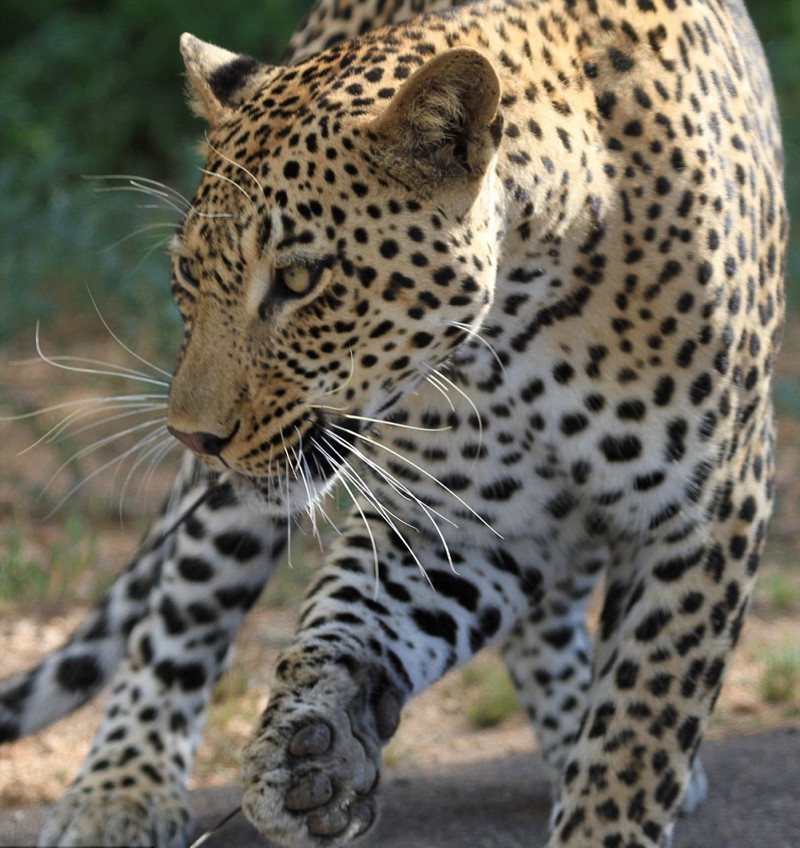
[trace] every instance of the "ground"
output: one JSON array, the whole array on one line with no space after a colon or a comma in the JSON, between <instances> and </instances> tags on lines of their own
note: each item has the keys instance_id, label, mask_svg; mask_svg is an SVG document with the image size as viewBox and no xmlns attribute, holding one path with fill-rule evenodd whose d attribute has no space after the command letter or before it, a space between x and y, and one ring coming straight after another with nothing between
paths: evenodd
<instances>
[{"instance_id":1,"label":"ground","mask_svg":"<svg viewBox=\"0 0 800 848\"><path fill-rule=\"evenodd\" d=\"M108 435L158 415L157 410L115 420L99 429L82 429L94 419L72 420L71 435L60 441L44 441L22 454L65 414L0 423L0 647L3 676L27 667L60 644L123 566L169 485L176 449L155 469L147 457L135 468L138 453L94 476L62 505L58 502L74 485L126 450L116 441L101 444L59 469L70 456ZM777 506L760 582L736 658L714 715L708 737L748 733L800 723L800 385L800 320L790 324L776 385L780 431ZM535 741L524 716L515 707L512 690L497 654L488 650L466 668L455 671L408 706L398 732L386 752L386 766L459 763L535 751ZM194 787L232 783L238 780L240 751L268 695L268 680L275 656L291 635L297 599L319 560L319 544L295 537L290 567L285 565L241 632L236 662L217 688L193 782ZM88 748L103 707L102 699L31 738L0 749L0 809L52 802L67 786ZM29 356L33 345L0 357L0 415L9 416L77 399L126 391L163 391L147 383L142 389L102 376L66 373L44 363L17 365L12 360ZM42 345L47 349L146 370L105 335L69 342L56 330L56 341ZM57 474L44 496L40 491Z\"/></svg>"}]
</instances>

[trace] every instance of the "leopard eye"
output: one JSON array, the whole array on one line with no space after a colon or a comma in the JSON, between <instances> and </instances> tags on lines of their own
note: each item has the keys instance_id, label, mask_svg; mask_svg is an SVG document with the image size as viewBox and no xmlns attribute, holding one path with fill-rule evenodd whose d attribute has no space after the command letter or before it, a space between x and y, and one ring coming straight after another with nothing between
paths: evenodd
<instances>
[{"instance_id":1,"label":"leopard eye","mask_svg":"<svg viewBox=\"0 0 800 848\"><path fill-rule=\"evenodd\" d=\"M284 293L297 297L307 295L318 282L325 269L323 265L301 264L296 264L275 268L275 281L278 288L283 289Z\"/></svg>"},{"instance_id":2,"label":"leopard eye","mask_svg":"<svg viewBox=\"0 0 800 848\"><path fill-rule=\"evenodd\" d=\"M195 288L199 286L194 260L184 256L181 256L178 261L178 271L182 281Z\"/></svg>"}]
</instances>

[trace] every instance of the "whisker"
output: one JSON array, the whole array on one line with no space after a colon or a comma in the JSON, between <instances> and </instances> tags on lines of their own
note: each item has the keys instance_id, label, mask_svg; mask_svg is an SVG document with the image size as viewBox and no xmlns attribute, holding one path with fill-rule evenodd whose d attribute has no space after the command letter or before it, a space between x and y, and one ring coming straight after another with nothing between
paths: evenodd
<instances>
[{"instance_id":1,"label":"whisker","mask_svg":"<svg viewBox=\"0 0 800 848\"><path fill-rule=\"evenodd\" d=\"M435 372L431 373L423 374L424 379L440 392L449 406L452 412L455 412L455 406L445 387L439 384L439 383L435 378L434 374L439 372Z\"/></svg>"},{"instance_id":2,"label":"whisker","mask_svg":"<svg viewBox=\"0 0 800 848\"><path fill-rule=\"evenodd\" d=\"M218 156L230 164L244 172L255 183L264 199L266 200L266 196L262 185L255 175L242 164L227 156L212 145L206 132L206 140L211 150ZM241 187L234 183L240 190L244 191ZM250 196L245 192L249 198Z\"/></svg>"},{"instance_id":3,"label":"whisker","mask_svg":"<svg viewBox=\"0 0 800 848\"><path fill-rule=\"evenodd\" d=\"M388 446L361 433L330 423L330 427L341 430L374 446L389 453L409 465L417 471L430 479L459 502L494 534L502 539L501 535L473 508L462 498L443 483L434 475L418 464Z\"/></svg>"},{"instance_id":4,"label":"whisker","mask_svg":"<svg viewBox=\"0 0 800 848\"><path fill-rule=\"evenodd\" d=\"M136 373L130 373L130 369L123 369L119 371L83 368L65 364L61 361L62 357L49 357L42 350L40 340L40 326L37 321L35 333L35 339L36 351L42 361L55 367L66 371L135 380L149 384L168 388L168 384L163 381L140 375ZM63 357L68 361L74 361L72 357ZM78 357L79 362L85 358ZM107 364L103 363L108 368Z\"/></svg>"},{"instance_id":5,"label":"whisker","mask_svg":"<svg viewBox=\"0 0 800 848\"><path fill-rule=\"evenodd\" d=\"M140 455L132 465L127 474L120 489L118 501L119 503L119 518L122 523L125 497L129 486L137 470L150 458L160 453L162 459L171 447L177 444L173 437L169 434L166 434L155 440L155 444L150 446L146 450L142 449ZM139 493L141 496L141 486ZM147 474L149 479L150 472ZM140 447L144 448L144 444Z\"/></svg>"},{"instance_id":6,"label":"whisker","mask_svg":"<svg viewBox=\"0 0 800 848\"><path fill-rule=\"evenodd\" d=\"M426 427L396 422L385 419L379 419L346 413L341 416L346 419L362 421L368 422L380 425L423 432L444 432L452 429L452 426L436 427Z\"/></svg>"},{"instance_id":7,"label":"whisker","mask_svg":"<svg viewBox=\"0 0 800 848\"><path fill-rule=\"evenodd\" d=\"M110 244L101 249L103 253L112 251L129 241L153 231L167 229L171 234L175 229L175 221L164 221L166 222L153 223L141 226ZM156 246L169 243L169 239L159 239ZM147 252L146 256L149 256L151 251Z\"/></svg>"},{"instance_id":8,"label":"whisker","mask_svg":"<svg viewBox=\"0 0 800 848\"><path fill-rule=\"evenodd\" d=\"M146 491L150 484L151 479L160 464L173 449L179 446L175 439L170 435L165 436L160 452L156 453L151 460L147 473L146 473L140 486L140 497L142 487Z\"/></svg>"},{"instance_id":9,"label":"whisker","mask_svg":"<svg viewBox=\"0 0 800 848\"><path fill-rule=\"evenodd\" d=\"M324 396L330 396L344 390L350 383L354 375L355 362L353 349L351 347L349 350L351 360L350 371L346 380L339 386L322 394Z\"/></svg>"},{"instance_id":10,"label":"whisker","mask_svg":"<svg viewBox=\"0 0 800 848\"><path fill-rule=\"evenodd\" d=\"M151 419L105 437L94 442L79 450L62 463L45 486L44 489L46 491L57 477L68 465L105 446L147 428L164 428L164 417L160 417L157 419ZM129 451L121 455L127 456ZM112 460L111 464L116 461Z\"/></svg>"},{"instance_id":11,"label":"whisker","mask_svg":"<svg viewBox=\"0 0 800 848\"><path fill-rule=\"evenodd\" d=\"M127 400L134 402L162 399L166 402L167 394L137 394L131 395L109 396L105 397L97 396L89 398L66 401L46 407L25 413L16 414L12 416L0 416L0 422L13 422L20 421L78 406L111 402L123 403Z\"/></svg>"},{"instance_id":12,"label":"whisker","mask_svg":"<svg viewBox=\"0 0 800 848\"><path fill-rule=\"evenodd\" d=\"M481 414L474 402L465 391L458 386L450 379L445 375L439 371L435 371L437 379L444 382L445 386L449 386L461 396L470 406L476 418L478 429L478 442L479 448L483 443L483 419ZM429 380L433 374L429 374L428 376Z\"/></svg>"},{"instance_id":13,"label":"whisker","mask_svg":"<svg viewBox=\"0 0 800 848\"><path fill-rule=\"evenodd\" d=\"M380 503L367 484L355 471L346 459L331 444L327 443L328 448L338 460L339 473L350 480L367 501L376 509L381 517L392 530L408 551L423 576L430 582L424 567L410 544L395 523L395 520L418 532L417 528L397 516ZM330 454L315 440L320 451L330 459Z\"/></svg>"},{"instance_id":14,"label":"whisker","mask_svg":"<svg viewBox=\"0 0 800 848\"><path fill-rule=\"evenodd\" d=\"M233 219L235 216L231 213L227 213L219 212L221 213L202 212L195 206L193 206L188 210L187 215L194 215L200 218L211 219Z\"/></svg>"},{"instance_id":15,"label":"whisker","mask_svg":"<svg viewBox=\"0 0 800 848\"><path fill-rule=\"evenodd\" d=\"M72 487L55 505L45 517L46 520L52 517L73 495L97 476L116 464L121 462L137 451L152 438L157 435L157 430L154 431L140 439L137 443L116 457L110 460L88 474ZM47 489L59 472L56 473L44 489ZM163 426L163 422L158 422L158 430ZM63 467L71 460L68 460Z\"/></svg>"},{"instance_id":16,"label":"whisker","mask_svg":"<svg viewBox=\"0 0 800 848\"><path fill-rule=\"evenodd\" d=\"M287 515L286 521L287 529L287 561L290 568L293 568L292 553L292 526L294 519L291 509L290 496L290 484L289 475L287 472L286 476L285 487L286 491L285 496L286 511ZM280 483L280 471L279 469L278 480L278 486ZM288 457L287 455L287 470L288 468Z\"/></svg>"},{"instance_id":17,"label":"whisker","mask_svg":"<svg viewBox=\"0 0 800 848\"><path fill-rule=\"evenodd\" d=\"M163 193L160 193L131 181L128 185L103 187L95 189L96 193L128 192L142 194L159 199L165 205L173 209L180 214L184 214L185 208ZM161 206L150 206L146 205L141 208L164 208Z\"/></svg>"},{"instance_id":18,"label":"whisker","mask_svg":"<svg viewBox=\"0 0 800 848\"><path fill-rule=\"evenodd\" d=\"M233 811L229 813L216 825L205 832L188 847L190 848L199 848L212 836L216 833L242 810L242 806L238 806Z\"/></svg>"},{"instance_id":19,"label":"whisker","mask_svg":"<svg viewBox=\"0 0 800 848\"><path fill-rule=\"evenodd\" d=\"M379 561L376 541L370 525L359 503L358 499L349 486L344 475L339 478L349 497L360 515L369 538L373 552L374 569L375 577L375 587L373 596L376 600L378 596L379 580ZM331 457L317 441L318 440L312 438L313 443L330 461Z\"/></svg>"},{"instance_id":20,"label":"whisker","mask_svg":"<svg viewBox=\"0 0 800 848\"><path fill-rule=\"evenodd\" d=\"M206 175L217 178L230 184L231 185L245 196L253 207L257 209L257 205L251 196L244 188L231 178L204 168L200 168L199 170Z\"/></svg>"},{"instance_id":21,"label":"whisker","mask_svg":"<svg viewBox=\"0 0 800 848\"><path fill-rule=\"evenodd\" d=\"M159 374L166 377L168 382L164 385L168 386L172 379L172 374L151 363L124 343L112 329L102 314L96 301L89 287L87 285L87 291L97 314L104 327L111 337L124 351L149 368Z\"/></svg>"},{"instance_id":22,"label":"whisker","mask_svg":"<svg viewBox=\"0 0 800 848\"><path fill-rule=\"evenodd\" d=\"M453 526L458 527L454 521L426 504L406 486L398 481L388 472L368 457L361 451L351 446L340 437L330 432L326 434L341 443L344 447L348 447L369 467L383 478L398 495L417 504L422 510L430 522L443 545L451 570L457 574L447 541L441 529L435 519L434 515Z\"/></svg>"},{"instance_id":23,"label":"whisker","mask_svg":"<svg viewBox=\"0 0 800 848\"><path fill-rule=\"evenodd\" d=\"M496 350L482 334L476 329L468 324L452 320L446 322L465 332L469 338L478 340L485 345L492 355L499 366L502 372L505 372L505 366Z\"/></svg>"},{"instance_id":24,"label":"whisker","mask_svg":"<svg viewBox=\"0 0 800 848\"><path fill-rule=\"evenodd\" d=\"M108 174L106 175L89 175L82 178L88 181L111 180L124 180L136 185L142 184L143 189L151 185L154 192L170 196L175 200L183 204L186 209L191 205L190 200L176 189L162 182L147 177L125 174ZM113 186L108 188L113 191Z\"/></svg>"},{"instance_id":25,"label":"whisker","mask_svg":"<svg viewBox=\"0 0 800 848\"><path fill-rule=\"evenodd\" d=\"M459 526L453 520L426 504L405 485L366 454L356 448L346 440L336 434L326 430L326 436L335 440L343 447L351 451L372 470L376 473L403 499L414 502L422 508L428 516L432 514L455 527Z\"/></svg>"},{"instance_id":26,"label":"whisker","mask_svg":"<svg viewBox=\"0 0 800 848\"><path fill-rule=\"evenodd\" d=\"M302 462L303 455L302 446L302 436L299 427L295 426L295 431L298 437L298 449L292 448L300 478L305 488L308 504L307 511L312 527L312 533L315 539L317 539L321 548L321 540L316 522L315 509L315 499L312 494L311 487Z\"/></svg>"},{"instance_id":27,"label":"whisker","mask_svg":"<svg viewBox=\"0 0 800 848\"><path fill-rule=\"evenodd\" d=\"M332 411L338 413L344 413L347 407L337 407L329 405L323 404L317 404L309 403L308 406L310 409L319 410L323 410Z\"/></svg>"},{"instance_id":28,"label":"whisker","mask_svg":"<svg viewBox=\"0 0 800 848\"><path fill-rule=\"evenodd\" d=\"M156 550L190 517L217 491L224 487L228 483L230 478L226 475L221 475L209 483L205 489L178 517L168 528L151 540L147 539L145 543L147 547L146 552L151 552ZM188 462L195 464L196 460L187 452Z\"/></svg>"},{"instance_id":29,"label":"whisker","mask_svg":"<svg viewBox=\"0 0 800 848\"><path fill-rule=\"evenodd\" d=\"M15 360L12 364L18 366L26 366L39 364L43 361L47 364L62 368L62 370L70 370L82 373L126 379L132 379L136 378L142 381L153 382L152 378L140 371L124 366L89 357L78 355L60 354L47 357L47 360L40 357L21 360ZM71 367L64 366L63 363L82 363L86 366L98 366L105 370L99 370L75 366ZM168 383L158 380L155 384L168 389Z\"/></svg>"},{"instance_id":30,"label":"whisker","mask_svg":"<svg viewBox=\"0 0 800 848\"><path fill-rule=\"evenodd\" d=\"M20 456L42 443L53 443L68 436L72 438L96 428L126 418L165 409L165 404L145 404L132 409L126 406L114 405L100 409L84 410L76 410L75 416L68 416L55 426L50 429L47 434L20 452ZM105 412L112 412L123 408L125 411L93 421L67 433L69 426L82 418L100 411Z\"/></svg>"}]
</instances>

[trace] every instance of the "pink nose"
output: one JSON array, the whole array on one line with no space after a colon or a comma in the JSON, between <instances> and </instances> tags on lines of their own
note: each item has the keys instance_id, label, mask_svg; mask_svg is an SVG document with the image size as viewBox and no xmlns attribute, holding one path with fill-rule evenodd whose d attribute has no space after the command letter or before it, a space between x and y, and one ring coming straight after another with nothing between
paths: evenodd
<instances>
[{"instance_id":1,"label":"pink nose","mask_svg":"<svg viewBox=\"0 0 800 848\"><path fill-rule=\"evenodd\" d=\"M224 437L217 436L213 434L200 432L188 433L180 431L168 425L167 430L177 439L196 454L217 457L233 437L235 430L228 436Z\"/></svg>"}]
</instances>

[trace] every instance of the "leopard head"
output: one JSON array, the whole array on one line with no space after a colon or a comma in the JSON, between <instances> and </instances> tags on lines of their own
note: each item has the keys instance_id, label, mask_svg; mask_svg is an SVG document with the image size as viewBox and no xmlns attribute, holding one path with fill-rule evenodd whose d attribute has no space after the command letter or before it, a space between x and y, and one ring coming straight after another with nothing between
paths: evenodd
<instances>
[{"instance_id":1,"label":"leopard head","mask_svg":"<svg viewBox=\"0 0 800 848\"><path fill-rule=\"evenodd\" d=\"M173 290L184 321L185 337L170 390L168 424L170 431L216 470L228 469L283 515L303 509L331 483L368 422L383 419L431 370L441 365L484 317L492 301L497 267L495 167L501 132L499 80L489 60L473 49L446 49L409 74L398 73L402 57L364 41L341 45L293 67L272 67L185 36L181 43L194 108L208 121L203 175L173 241ZM396 87L385 83L405 77Z\"/></svg>"}]
</instances>

